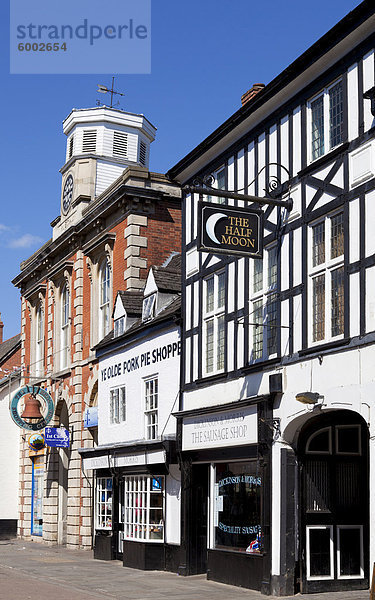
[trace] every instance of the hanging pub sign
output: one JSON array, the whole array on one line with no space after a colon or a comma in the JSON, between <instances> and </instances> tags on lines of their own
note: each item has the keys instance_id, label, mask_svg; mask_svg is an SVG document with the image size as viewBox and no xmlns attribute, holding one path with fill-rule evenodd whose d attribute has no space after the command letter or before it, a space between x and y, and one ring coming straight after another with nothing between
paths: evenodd
<instances>
[{"instance_id":1,"label":"hanging pub sign","mask_svg":"<svg viewBox=\"0 0 375 600\"><path fill-rule=\"evenodd\" d=\"M261 209L233 207L199 201L200 228L200 237L198 249L205 252L218 253L256 258L262 258L263 224L263 213Z\"/></svg>"},{"instance_id":2,"label":"hanging pub sign","mask_svg":"<svg viewBox=\"0 0 375 600\"><path fill-rule=\"evenodd\" d=\"M65 427L61 426L62 427L46 427L45 432L45 442L47 446L52 447L61 447L65 448L69 447L70 441L69 431Z\"/></svg>"},{"instance_id":3,"label":"hanging pub sign","mask_svg":"<svg viewBox=\"0 0 375 600\"><path fill-rule=\"evenodd\" d=\"M54 401L46 390L38 386L25 385L18 390L11 400L9 408L12 420L21 428L32 431L38 431L46 427L53 417L54 413Z\"/></svg>"}]
</instances>

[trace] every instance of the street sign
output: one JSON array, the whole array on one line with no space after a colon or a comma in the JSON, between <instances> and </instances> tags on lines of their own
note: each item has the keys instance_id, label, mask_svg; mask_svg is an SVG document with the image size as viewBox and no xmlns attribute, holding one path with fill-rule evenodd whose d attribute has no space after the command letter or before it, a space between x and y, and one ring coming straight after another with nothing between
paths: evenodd
<instances>
[{"instance_id":1,"label":"street sign","mask_svg":"<svg viewBox=\"0 0 375 600\"><path fill-rule=\"evenodd\" d=\"M45 436L45 444L50 447L69 447L70 441L69 431L63 427L53 428L55 427L46 427L44 432Z\"/></svg>"},{"instance_id":2,"label":"street sign","mask_svg":"<svg viewBox=\"0 0 375 600\"><path fill-rule=\"evenodd\" d=\"M256 258L262 258L263 226L263 212L259 209L234 207L205 202L199 202L200 226L200 237L198 249L207 252L218 253Z\"/></svg>"}]
</instances>

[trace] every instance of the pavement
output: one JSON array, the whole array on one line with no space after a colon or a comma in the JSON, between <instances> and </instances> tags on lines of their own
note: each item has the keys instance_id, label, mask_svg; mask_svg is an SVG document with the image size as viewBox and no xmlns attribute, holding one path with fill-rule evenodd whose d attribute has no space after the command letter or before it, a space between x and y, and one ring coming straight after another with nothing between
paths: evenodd
<instances>
[{"instance_id":1,"label":"pavement","mask_svg":"<svg viewBox=\"0 0 375 600\"><path fill-rule=\"evenodd\" d=\"M258 592L205 580L205 575L181 577L171 573L155 571L147 572L123 567L120 561L104 561L94 560L90 551L68 549L57 546L47 546L42 543L17 540L0 541L0 600L92 600L96 599L135 600L218 600L263 600L266 598ZM299 595L283 598L286 600L369 600L369 591Z\"/></svg>"}]
</instances>

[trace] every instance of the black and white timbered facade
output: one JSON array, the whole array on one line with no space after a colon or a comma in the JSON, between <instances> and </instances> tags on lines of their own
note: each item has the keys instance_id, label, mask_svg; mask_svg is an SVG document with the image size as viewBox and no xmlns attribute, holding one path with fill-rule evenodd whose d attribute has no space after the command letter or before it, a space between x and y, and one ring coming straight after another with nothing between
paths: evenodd
<instances>
[{"instance_id":1,"label":"black and white timbered facade","mask_svg":"<svg viewBox=\"0 0 375 600\"><path fill-rule=\"evenodd\" d=\"M275 187L280 199L291 198L294 206L290 211L278 206L264 206L263 259L241 258L197 251L200 224L198 200L243 207L249 204L208 194L185 193L183 217L183 332L182 393L178 418L183 480L181 574L208 572L209 578L278 595L306 592L367 588L371 566L375 559L375 500L372 462L375 458L375 375L375 115L374 84L375 10L372 2L363 2L168 172L169 177L188 187L212 174L215 188L264 197Z\"/></svg>"}]
</instances>

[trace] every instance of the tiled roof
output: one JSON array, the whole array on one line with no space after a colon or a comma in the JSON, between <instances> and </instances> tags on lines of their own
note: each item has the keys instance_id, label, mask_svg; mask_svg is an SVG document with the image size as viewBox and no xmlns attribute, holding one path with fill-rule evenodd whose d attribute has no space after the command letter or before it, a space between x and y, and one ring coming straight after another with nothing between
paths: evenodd
<instances>
[{"instance_id":1,"label":"tiled roof","mask_svg":"<svg viewBox=\"0 0 375 600\"><path fill-rule=\"evenodd\" d=\"M17 349L17 347L20 342L21 338L21 334L17 334L0 344L0 364L1 364L7 356Z\"/></svg>"},{"instance_id":2,"label":"tiled roof","mask_svg":"<svg viewBox=\"0 0 375 600\"><path fill-rule=\"evenodd\" d=\"M118 294L119 294L126 312L130 316L138 316L142 314L143 292L141 291L119 291Z\"/></svg>"},{"instance_id":3,"label":"tiled roof","mask_svg":"<svg viewBox=\"0 0 375 600\"><path fill-rule=\"evenodd\" d=\"M162 292L181 292L181 255L176 253L165 266L155 267L152 268L158 290Z\"/></svg>"}]
</instances>

